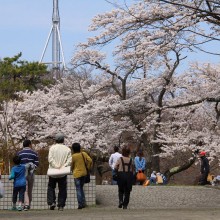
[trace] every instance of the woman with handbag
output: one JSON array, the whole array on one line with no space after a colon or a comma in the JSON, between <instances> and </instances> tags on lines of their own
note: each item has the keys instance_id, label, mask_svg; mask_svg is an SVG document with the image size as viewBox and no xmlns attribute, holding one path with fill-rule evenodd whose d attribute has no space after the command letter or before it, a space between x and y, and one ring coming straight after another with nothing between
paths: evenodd
<instances>
[{"instance_id":1,"label":"woman with handbag","mask_svg":"<svg viewBox=\"0 0 220 220\"><path fill-rule=\"evenodd\" d=\"M72 146L73 153L72 158L72 166L74 181L76 189L78 205L78 209L80 209L85 208L86 204L84 192L83 187L86 182L88 182L87 179L87 178L89 175L89 171L92 165L92 160L86 152L81 152L81 145L78 143L73 143Z\"/></svg>"},{"instance_id":2,"label":"woman with handbag","mask_svg":"<svg viewBox=\"0 0 220 220\"><path fill-rule=\"evenodd\" d=\"M129 203L130 195L131 190L132 192L133 173L133 165L132 160L130 157L130 148L129 148L125 146L122 150L122 157L118 159L115 165L115 169L117 170L118 176L117 182L118 186L119 205L117 206L120 208L127 209L127 207Z\"/></svg>"},{"instance_id":3,"label":"woman with handbag","mask_svg":"<svg viewBox=\"0 0 220 220\"><path fill-rule=\"evenodd\" d=\"M144 157L143 151L141 150L139 150L136 157L135 156L134 162L135 166L136 182L140 185L142 185L146 179L146 174L145 176L144 172L146 168L146 161Z\"/></svg>"}]
</instances>

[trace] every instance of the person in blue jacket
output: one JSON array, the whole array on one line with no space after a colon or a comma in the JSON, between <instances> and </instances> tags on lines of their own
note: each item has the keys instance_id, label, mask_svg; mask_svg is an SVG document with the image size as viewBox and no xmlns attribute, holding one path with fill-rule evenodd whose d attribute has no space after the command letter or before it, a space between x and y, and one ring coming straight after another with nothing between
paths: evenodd
<instances>
[{"instance_id":1,"label":"person in blue jacket","mask_svg":"<svg viewBox=\"0 0 220 220\"><path fill-rule=\"evenodd\" d=\"M136 176L138 172L141 171L144 173L146 168L146 161L144 157L143 151L141 150L139 150L137 154L137 155L134 160L135 168L135 174ZM139 185L142 185L143 183L144 182L139 182Z\"/></svg>"},{"instance_id":2,"label":"person in blue jacket","mask_svg":"<svg viewBox=\"0 0 220 220\"><path fill-rule=\"evenodd\" d=\"M12 167L9 177L9 180L14 179L13 192L12 200L13 204L12 208L10 209L15 210L21 211L23 210L24 202L24 195L26 188L26 166L23 164L21 164L21 159L19 156L15 156L13 159L15 166ZM18 208L16 205L18 194L19 196Z\"/></svg>"}]
</instances>

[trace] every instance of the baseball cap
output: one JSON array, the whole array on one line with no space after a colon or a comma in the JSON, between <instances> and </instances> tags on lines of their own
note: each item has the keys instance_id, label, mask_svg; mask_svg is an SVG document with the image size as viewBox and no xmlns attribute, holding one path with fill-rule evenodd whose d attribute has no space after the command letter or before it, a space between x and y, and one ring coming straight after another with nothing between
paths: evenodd
<instances>
[{"instance_id":1,"label":"baseball cap","mask_svg":"<svg viewBox=\"0 0 220 220\"><path fill-rule=\"evenodd\" d=\"M206 154L206 152L204 151L202 151L198 154L201 156L205 156Z\"/></svg>"}]
</instances>

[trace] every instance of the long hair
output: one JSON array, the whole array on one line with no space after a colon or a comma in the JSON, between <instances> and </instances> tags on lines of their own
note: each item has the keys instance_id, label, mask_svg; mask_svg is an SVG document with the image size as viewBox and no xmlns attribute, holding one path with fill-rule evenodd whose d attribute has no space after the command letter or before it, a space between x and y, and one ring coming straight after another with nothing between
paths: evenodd
<instances>
[{"instance_id":1,"label":"long hair","mask_svg":"<svg viewBox=\"0 0 220 220\"><path fill-rule=\"evenodd\" d=\"M122 149L122 156L127 157L129 157L130 153L130 148L128 146L124 146Z\"/></svg>"}]
</instances>

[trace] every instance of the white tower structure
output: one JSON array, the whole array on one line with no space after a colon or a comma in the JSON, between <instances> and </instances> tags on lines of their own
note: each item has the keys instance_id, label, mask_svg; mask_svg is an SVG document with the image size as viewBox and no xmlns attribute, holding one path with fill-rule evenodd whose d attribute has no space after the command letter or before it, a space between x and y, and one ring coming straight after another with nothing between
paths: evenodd
<instances>
[{"instance_id":1,"label":"white tower structure","mask_svg":"<svg viewBox=\"0 0 220 220\"><path fill-rule=\"evenodd\" d=\"M67 69L66 67L63 50L61 39L60 30L60 22L59 9L58 0L53 0L53 7L52 22L52 26L49 33L43 52L39 62L42 63L48 64L52 64L52 68L54 73L54 75L58 80L61 76L62 71ZM52 61L50 62L43 62L43 59L49 43L51 37L52 35ZM60 57L62 57L62 61L61 62Z\"/></svg>"}]
</instances>

